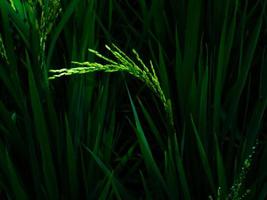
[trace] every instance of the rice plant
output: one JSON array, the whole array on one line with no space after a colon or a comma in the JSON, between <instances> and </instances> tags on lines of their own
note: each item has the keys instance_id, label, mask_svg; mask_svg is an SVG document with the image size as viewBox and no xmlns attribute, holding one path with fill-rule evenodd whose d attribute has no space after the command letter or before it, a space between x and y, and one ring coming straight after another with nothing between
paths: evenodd
<instances>
[{"instance_id":1,"label":"rice plant","mask_svg":"<svg viewBox=\"0 0 267 200\"><path fill-rule=\"evenodd\" d=\"M216 200L267 199L266 171L267 164L266 131L267 83L266 35L267 21L265 0L248 1L230 0L223 1L183 0L124 1L68 0L0 0L0 199L186 199L211 199Z\"/></svg>"},{"instance_id":2,"label":"rice plant","mask_svg":"<svg viewBox=\"0 0 267 200\"><path fill-rule=\"evenodd\" d=\"M132 75L136 78L139 79L145 83L147 87L149 87L154 93L161 101L170 120L171 124L173 124L171 103L169 98L167 101L165 95L163 92L153 66L152 62L150 60L150 70L144 63L141 59L137 52L134 49L133 52L136 56L136 58L139 62L142 67L140 67L131 59L116 46L113 43L112 47L116 50L112 50L110 47L106 45L106 48L115 56L118 61L117 62L106 57L100 54L94 50L90 49L88 50L109 63L104 65L97 63L83 62L83 63L72 61L72 64L81 66L83 67L79 67L68 69L51 69L50 72L54 74L48 78L53 79L68 75L82 74L92 72L102 71L109 72L126 72Z\"/></svg>"}]
</instances>

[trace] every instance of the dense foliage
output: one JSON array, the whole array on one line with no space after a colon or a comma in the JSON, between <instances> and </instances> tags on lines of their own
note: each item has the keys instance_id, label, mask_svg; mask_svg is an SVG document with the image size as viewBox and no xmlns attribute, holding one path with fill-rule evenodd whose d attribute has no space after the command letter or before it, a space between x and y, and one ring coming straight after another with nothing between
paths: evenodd
<instances>
[{"instance_id":1,"label":"dense foliage","mask_svg":"<svg viewBox=\"0 0 267 200\"><path fill-rule=\"evenodd\" d=\"M215 199L219 200L258 199L263 200L267 198L267 148L266 144L267 70L267 23L266 0L251 1L247 0L152 0L110 0L106 1L88 0L0 0L0 199L174 199Z\"/></svg>"}]
</instances>

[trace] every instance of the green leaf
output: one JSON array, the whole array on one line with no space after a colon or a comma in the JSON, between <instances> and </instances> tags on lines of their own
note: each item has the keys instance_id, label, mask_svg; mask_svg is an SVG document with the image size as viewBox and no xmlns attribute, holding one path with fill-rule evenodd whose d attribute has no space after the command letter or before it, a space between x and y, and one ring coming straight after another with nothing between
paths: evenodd
<instances>
[{"instance_id":1,"label":"green leaf","mask_svg":"<svg viewBox=\"0 0 267 200\"><path fill-rule=\"evenodd\" d=\"M215 149L216 155L217 169L218 183L219 185L222 198L225 198L225 194L227 194L227 180L225 170L225 165L223 161L222 155L220 149L220 148L216 134L214 134Z\"/></svg>"},{"instance_id":2,"label":"green leaf","mask_svg":"<svg viewBox=\"0 0 267 200\"><path fill-rule=\"evenodd\" d=\"M112 187L114 192L115 192L117 200L118 199L132 199L127 193L124 188L122 184L113 176L113 172L107 167L95 153L88 148L89 147L84 146L85 150L90 153L90 154L94 159L101 169L107 178L108 177L113 177L112 180Z\"/></svg>"},{"instance_id":3,"label":"green leaf","mask_svg":"<svg viewBox=\"0 0 267 200\"><path fill-rule=\"evenodd\" d=\"M72 199L78 198L79 196L78 189L79 185L78 184L79 182L77 176L78 178L77 163L77 158L76 153L74 148L70 130L68 121L66 116L65 115L66 133L66 148L67 164L68 172L69 184L70 192Z\"/></svg>"},{"instance_id":4,"label":"green leaf","mask_svg":"<svg viewBox=\"0 0 267 200\"><path fill-rule=\"evenodd\" d=\"M6 171L6 175L11 186L12 192L10 191L11 194L13 194L14 198L18 200L26 200L30 198L28 196L24 189L20 179L18 175L18 172L14 166L11 160L10 156L8 152L5 148L1 142L0 145L0 160L1 168L4 168Z\"/></svg>"},{"instance_id":5,"label":"green leaf","mask_svg":"<svg viewBox=\"0 0 267 200\"><path fill-rule=\"evenodd\" d=\"M151 173L151 176L155 178L159 183L163 190L168 191L167 186L156 163L153 157L150 146L143 131L136 109L133 102L129 91L127 87L127 90L128 94L131 104L131 105L133 112L136 125L136 134L141 150L146 167L149 173Z\"/></svg>"},{"instance_id":6,"label":"green leaf","mask_svg":"<svg viewBox=\"0 0 267 200\"><path fill-rule=\"evenodd\" d=\"M230 57L233 43L234 36L236 31L236 25L237 11L238 1L235 1L234 17L231 20L229 25L228 23L230 12L230 0L227 0L226 4L226 8L225 12L223 25L220 40L217 65L215 82L214 95L214 102L213 123L213 128L215 132L216 132L219 127L219 124L222 110L221 105L222 95L222 91L225 83L225 79L227 72Z\"/></svg>"},{"instance_id":7,"label":"green leaf","mask_svg":"<svg viewBox=\"0 0 267 200\"><path fill-rule=\"evenodd\" d=\"M191 198L190 189L187 178L185 170L185 165L182 160L182 157L180 151L178 140L176 135L174 135L174 144L175 158L176 166L179 176L178 175L181 184L182 190L184 194L184 198L187 200L190 200Z\"/></svg>"},{"instance_id":8,"label":"green leaf","mask_svg":"<svg viewBox=\"0 0 267 200\"><path fill-rule=\"evenodd\" d=\"M198 132L193 119L192 114L191 116L191 121L192 125L196 140L199 154L201 162L202 162L203 167L208 179L210 186L214 193L215 193L215 186L214 182L210 165L207 154L204 147Z\"/></svg>"},{"instance_id":9,"label":"green leaf","mask_svg":"<svg viewBox=\"0 0 267 200\"><path fill-rule=\"evenodd\" d=\"M185 99L184 103L186 103L189 98L189 97L193 82L194 72L196 62L198 55L198 47L200 24L201 16L202 4L202 0L189 0L188 3L186 20L185 39L185 44L183 60L182 65L182 72L183 90L181 91L184 96L185 94ZM186 107L190 105L183 105Z\"/></svg>"},{"instance_id":10,"label":"green leaf","mask_svg":"<svg viewBox=\"0 0 267 200\"><path fill-rule=\"evenodd\" d=\"M56 174L54 166L53 161L50 142L49 141L49 136L46 122L44 114L43 109L38 92L33 74L31 70L31 67L29 67L28 70L28 78L30 97L31 101L31 105L33 113L34 123L37 141L40 146L42 163L43 176L44 176L46 190L47 194L50 199L54 198L58 199L58 190ZM31 65L28 59L28 66L32 66Z\"/></svg>"}]
</instances>

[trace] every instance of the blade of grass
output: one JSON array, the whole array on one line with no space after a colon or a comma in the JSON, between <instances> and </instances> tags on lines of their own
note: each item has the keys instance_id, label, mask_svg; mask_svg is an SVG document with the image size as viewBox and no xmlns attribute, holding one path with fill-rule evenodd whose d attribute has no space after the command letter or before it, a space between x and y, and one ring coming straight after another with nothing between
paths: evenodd
<instances>
[{"instance_id":1,"label":"blade of grass","mask_svg":"<svg viewBox=\"0 0 267 200\"><path fill-rule=\"evenodd\" d=\"M111 193L110 191L112 187L113 173L108 177L107 176L107 180L105 186L104 186L102 191L101 192L101 196L100 194L99 199L102 200L111 199Z\"/></svg>"},{"instance_id":2,"label":"blade of grass","mask_svg":"<svg viewBox=\"0 0 267 200\"><path fill-rule=\"evenodd\" d=\"M68 170L69 176L68 174L69 179L69 183L70 193L71 198L74 199L79 197L78 188L79 187L78 184L79 182L77 178L78 177L77 170L77 159L75 153L75 149L73 145L73 140L72 142L71 134L67 117L65 115L66 133L66 147L67 165Z\"/></svg>"},{"instance_id":3,"label":"blade of grass","mask_svg":"<svg viewBox=\"0 0 267 200\"><path fill-rule=\"evenodd\" d=\"M200 92L199 112L199 131L200 135L201 133L202 139L206 136L204 135L202 135L207 133L207 113L208 105L207 107L208 101L208 91L209 75L209 71L208 67L207 67L203 75Z\"/></svg>"},{"instance_id":4,"label":"blade of grass","mask_svg":"<svg viewBox=\"0 0 267 200\"><path fill-rule=\"evenodd\" d=\"M184 55L182 65L182 73L183 89L182 94L184 94L185 101L183 102L186 103L189 99L190 101L189 92L190 92L192 87L193 81L194 70L198 53L198 45L200 24L202 5L202 1L200 0L190 0L189 2L188 0L187 15L186 21L185 38L185 42ZM191 109L186 107L189 106L185 104L186 110Z\"/></svg>"},{"instance_id":5,"label":"blade of grass","mask_svg":"<svg viewBox=\"0 0 267 200\"><path fill-rule=\"evenodd\" d=\"M148 187L148 183L147 183L146 179L141 171L140 170L140 174L142 181L145 192L146 198L148 200L153 200L152 194L151 193Z\"/></svg>"},{"instance_id":6,"label":"blade of grass","mask_svg":"<svg viewBox=\"0 0 267 200\"><path fill-rule=\"evenodd\" d=\"M159 44L158 43L159 55L159 62L158 66L159 70L160 81L163 91L166 96L167 99L171 98L170 97L170 90L171 90L170 86L168 73L167 68L167 66L165 62L165 56L163 47Z\"/></svg>"},{"instance_id":7,"label":"blade of grass","mask_svg":"<svg viewBox=\"0 0 267 200\"><path fill-rule=\"evenodd\" d=\"M29 198L22 185L19 177L18 176L17 171L12 162L8 152L5 148L1 142L0 145L0 162L2 166L2 169L4 166L4 170L5 168L7 174L5 175L8 177L9 183L11 186L14 199L20 200L25 200L29 199Z\"/></svg>"},{"instance_id":8,"label":"blade of grass","mask_svg":"<svg viewBox=\"0 0 267 200\"><path fill-rule=\"evenodd\" d=\"M190 200L191 198L190 190L188 182L186 175L185 168L185 166L182 160L182 157L180 151L178 140L176 135L174 135L174 144L175 158L176 166L179 176L178 176L180 181L183 193L186 200Z\"/></svg>"},{"instance_id":9,"label":"blade of grass","mask_svg":"<svg viewBox=\"0 0 267 200\"><path fill-rule=\"evenodd\" d=\"M94 159L101 169L107 178L108 177L113 177L112 180L112 187L116 195L116 198L119 199L132 199L127 193L124 188L122 184L112 175L113 173L101 160L95 153L88 148L89 147L84 146L85 150L90 153L90 154Z\"/></svg>"},{"instance_id":10,"label":"blade of grass","mask_svg":"<svg viewBox=\"0 0 267 200\"><path fill-rule=\"evenodd\" d=\"M179 179L176 177L180 176L176 173L176 169L175 156L177 156L178 155L173 156L174 149L170 137L168 140L168 148L166 152L165 150L165 176L169 187L169 191L168 191L171 197L171 199L175 200L176 199L180 196L181 191L177 188L179 188L179 183L178 185ZM188 199L188 196L185 196L185 199Z\"/></svg>"},{"instance_id":11,"label":"blade of grass","mask_svg":"<svg viewBox=\"0 0 267 200\"><path fill-rule=\"evenodd\" d=\"M149 125L150 129L153 133L156 139L158 144L159 144L163 151L164 148L164 145L162 139L160 135L160 133L155 123L154 122L153 117L152 117L144 106L140 99L138 99L138 101L142 110L143 113Z\"/></svg>"},{"instance_id":12,"label":"blade of grass","mask_svg":"<svg viewBox=\"0 0 267 200\"><path fill-rule=\"evenodd\" d=\"M216 155L217 169L218 183L220 188L221 196L222 199L226 198L225 193L226 195L228 191L227 190L228 186L227 185L227 181L226 176L227 178L225 171L225 167L220 149L219 142L218 144L218 139L216 134L214 134L215 149Z\"/></svg>"},{"instance_id":13,"label":"blade of grass","mask_svg":"<svg viewBox=\"0 0 267 200\"><path fill-rule=\"evenodd\" d=\"M143 131L137 112L132 99L129 91L127 86L126 86L128 94L133 112L136 125L136 133L139 143L144 159L147 169L159 182L164 191L168 191L167 187L159 169L153 157L150 146Z\"/></svg>"},{"instance_id":14,"label":"blade of grass","mask_svg":"<svg viewBox=\"0 0 267 200\"><path fill-rule=\"evenodd\" d=\"M211 188L214 193L215 193L216 190L215 189L214 179L213 178L211 169L208 158L207 154L205 150L202 142L196 127L193 118L191 114L191 121L192 125L196 140L197 145L200 158L201 161L205 172L206 172L207 177Z\"/></svg>"},{"instance_id":15,"label":"blade of grass","mask_svg":"<svg viewBox=\"0 0 267 200\"><path fill-rule=\"evenodd\" d=\"M217 132L217 130L219 127L219 122L221 110L221 102L223 86L225 82L225 79L229 62L230 55L233 43L234 35L235 35L236 23L237 14L238 0L235 3L234 15L232 19L230 24L228 24L230 8L230 2L232 2L228 0L226 3L226 8L225 12L223 25L222 32L220 39L218 56L217 67L216 75L215 79L214 98L214 102L213 123L213 131Z\"/></svg>"},{"instance_id":16,"label":"blade of grass","mask_svg":"<svg viewBox=\"0 0 267 200\"><path fill-rule=\"evenodd\" d=\"M230 90L228 95L227 102L231 102L230 107L230 112L229 117L230 115L230 120L234 118L232 116L237 110L241 95L247 80L249 70L251 66L256 48L258 41L260 33L262 22L262 14L257 21L254 29L251 36L250 40L248 40L248 45L247 50L245 53L244 58L242 61L241 68L238 75L238 78L232 89Z\"/></svg>"},{"instance_id":17,"label":"blade of grass","mask_svg":"<svg viewBox=\"0 0 267 200\"><path fill-rule=\"evenodd\" d=\"M53 165L53 161L50 143L49 141L47 127L43 110L38 92L32 71L31 72L31 67L29 67L28 70L28 78L30 96L33 113L34 122L37 140L39 145L40 145L43 170L44 179L48 197L51 198L58 198L58 189L56 175L55 170ZM31 65L28 58L28 66L32 66Z\"/></svg>"}]
</instances>

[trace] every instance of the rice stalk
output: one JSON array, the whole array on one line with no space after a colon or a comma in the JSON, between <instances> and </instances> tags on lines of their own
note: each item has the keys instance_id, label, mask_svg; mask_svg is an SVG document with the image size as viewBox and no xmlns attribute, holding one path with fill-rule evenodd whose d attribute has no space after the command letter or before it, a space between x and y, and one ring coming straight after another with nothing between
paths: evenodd
<instances>
[{"instance_id":1,"label":"rice stalk","mask_svg":"<svg viewBox=\"0 0 267 200\"><path fill-rule=\"evenodd\" d=\"M103 64L95 62L81 62L73 61L71 63L80 67L69 68L71 69L64 68L60 69L50 69L49 72L53 74L48 78L51 80L64 76L66 76L78 74L82 74L101 71L110 73L111 72L126 72L145 83L161 101L167 114L167 115L172 126L174 126L173 116L172 112L171 103L170 99L167 99L162 89L152 63L150 60L150 65L151 66L147 67L142 60L137 52L133 49L132 51L136 58L139 63L139 65L130 58L114 44L112 44L112 47L106 45L107 50L112 53L116 60L113 60L104 56L95 50L89 49L89 51L97 56L107 62L107 64Z\"/></svg>"}]
</instances>

